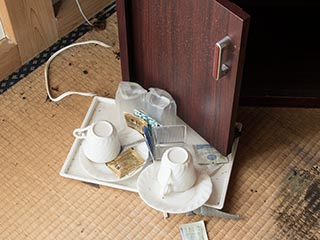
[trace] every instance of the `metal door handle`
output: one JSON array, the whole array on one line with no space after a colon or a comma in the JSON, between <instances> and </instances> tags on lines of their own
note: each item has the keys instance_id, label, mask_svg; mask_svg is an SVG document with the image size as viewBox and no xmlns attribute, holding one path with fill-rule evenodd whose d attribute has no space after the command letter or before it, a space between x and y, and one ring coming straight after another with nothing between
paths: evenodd
<instances>
[{"instance_id":1,"label":"metal door handle","mask_svg":"<svg viewBox=\"0 0 320 240\"><path fill-rule=\"evenodd\" d=\"M222 58L224 50L231 46L231 40L229 36L225 36L224 38L218 41L215 45L214 49L213 74L214 79L218 80L222 78L228 71L230 67L226 64L222 63Z\"/></svg>"}]
</instances>

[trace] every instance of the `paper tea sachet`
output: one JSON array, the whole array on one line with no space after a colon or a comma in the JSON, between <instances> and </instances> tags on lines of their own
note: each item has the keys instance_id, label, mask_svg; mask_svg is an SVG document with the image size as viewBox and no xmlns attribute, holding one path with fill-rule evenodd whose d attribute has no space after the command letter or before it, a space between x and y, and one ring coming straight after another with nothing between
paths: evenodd
<instances>
[{"instance_id":1,"label":"paper tea sachet","mask_svg":"<svg viewBox=\"0 0 320 240\"><path fill-rule=\"evenodd\" d=\"M182 224L179 228L182 239L183 240L208 240L207 234L204 222L203 220L201 221L186 224Z\"/></svg>"},{"instance_id":2,"label":"paper tea sachet","mask_svg":"<svg viewBox=\"0 0 320 240\"><path fill-rule=\"evenodd\" d=\"M126 121L128 127L132 128L136 130L142 134L144 134L143 128L146 126L151 132L152 127L157 127L161 125L152 118L146 114L141 111L134 109L134 113L132 114L125 112L124 113L124 117Z\"/></svg>"},{"instance_id":3,"label":"paper tea sachet","mask_svg":"<svg viewBox=\"0 0 320 240\"><path fill-rule=\"evenodd\" d=\"M227 163L229 162L228 157L226 157L222 155L213 147L209 144L199 144L197 145L193 145L194 150L196 157L196 161L199 165L218 164L222 164Z\"/></svg>"},{"instance_id":4,"label":"paper tea sachet","mask_svg":"<svg viewBox=\"0 0 320 240\"><path fill-rule=\"evenodd\" d=\"M113 160L105 164L117 175L118 178L122 178L122 177L127 175L142 166L145 162L145 161L134 149L130 148L122 153L117 157Z\"/></svg>"},{"instance_id":5,"label":"paper tea sachet","mask_svg":"<svg viewBox=\"0 0 320 240\"><path fill-rule=\"evenodd\" d=\"M144 134L144 127L148 127L148 122L141 118L137 116L131 115L133 114L127 113L125 111L124 116L128 127L132 128L138 131L139 133Z\"/></svg>"}]
</instances>

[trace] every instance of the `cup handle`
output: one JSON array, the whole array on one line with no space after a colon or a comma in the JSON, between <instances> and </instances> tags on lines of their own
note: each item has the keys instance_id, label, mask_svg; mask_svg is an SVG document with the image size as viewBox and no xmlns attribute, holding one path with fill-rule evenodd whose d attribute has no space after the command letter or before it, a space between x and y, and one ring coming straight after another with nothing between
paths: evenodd
<instances>
[{"instance_id":1,"label":"cup handle","mask_svg":"<svg viewBox=\"0 0 320 240\"><path fill-rule=\"evenodd\" d=\"M89 128L91 126L89 126L82 128L78 128L73 131L74 138L75 137L78 139L85 139L87 137L86 132Z\"/></svg>"},{"instance_id":2,"label":"cup handle","mask_svg":"<svg viewBox=\"0 0 320 240\"><path fill-rule=\"evenodd\" d=\"M161 191L161 196L162 198L167 194L170 192L170 186L169 181L171 177L172 172L170 168L170 171L166 179L165 184L166 185L162 186Z\"/></svg>"}]
</instances>

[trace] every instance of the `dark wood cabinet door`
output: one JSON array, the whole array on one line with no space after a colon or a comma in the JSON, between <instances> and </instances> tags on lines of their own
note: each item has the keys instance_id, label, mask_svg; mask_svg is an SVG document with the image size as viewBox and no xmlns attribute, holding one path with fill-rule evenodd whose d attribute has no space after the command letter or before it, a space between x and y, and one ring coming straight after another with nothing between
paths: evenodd
<instances>
[{"instance_id":1,"label":"dark wood cabinet door","mask_svg":"<svg viewBox=\"0 0 320 240\"><path fill-rule=\"evenodd\" d=\"M171 93L177 104L179 116L190 126L223 154L226 155L231 151L240 87L245 48L249 22L249 16L238 7L228 1L218 0L187 1L183 0L117 0L117 9L119 32L120 50L123 80L137 82L146 88L155 87L164 89ZM228 66L229 70L221 79L216 80L217 71L213 69L219 65L218 57L221 56L222 68ZM228 35L231 44L219 54L217 43Z\"/></svg>"}]
</instances>

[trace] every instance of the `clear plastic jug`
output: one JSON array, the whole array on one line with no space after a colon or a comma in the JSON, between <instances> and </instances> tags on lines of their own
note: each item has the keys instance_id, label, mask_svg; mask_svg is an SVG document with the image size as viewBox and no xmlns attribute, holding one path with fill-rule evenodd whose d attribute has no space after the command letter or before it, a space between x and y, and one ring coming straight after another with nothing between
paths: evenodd
<instances>
[{"instance_id":1,"label":"clear plastic jug","mask_svg":"<svg viewBox=\"0 0 320 240\"><path fill-rule=\"evenodd\" d=\"M125 124L124 113L125 112L132 114L133 114L134 110L134 109L143 110L144 108L144 102L147 91L147 90L142 87L138 84L134 82L130 82L122 81L119 85L116 93L115 100L118 111L120 115L120 119L122 120L123 124Z\"/></svg>"},{"instance_id":2,"label":"clear plastic jug","mask_svg":"<svg viewBox=\"0 0 320 240\"><path fill-rule=\"evenodd\" d=\"M175 125L176 123L177 108L176 104L174 100L170 94L164 90L157 88L149 88L149 90L146 94L145 99L145 112L161 124L164 125Z\"/></svg>"}]
</instances>

